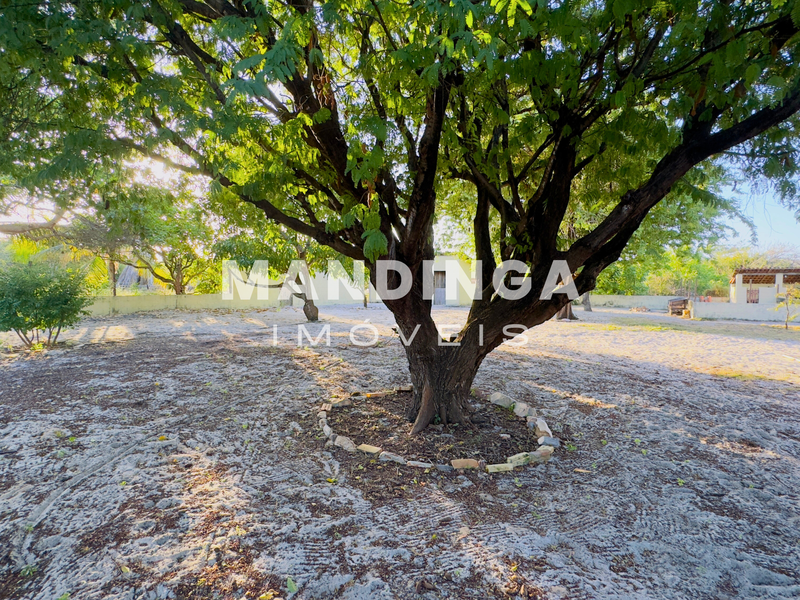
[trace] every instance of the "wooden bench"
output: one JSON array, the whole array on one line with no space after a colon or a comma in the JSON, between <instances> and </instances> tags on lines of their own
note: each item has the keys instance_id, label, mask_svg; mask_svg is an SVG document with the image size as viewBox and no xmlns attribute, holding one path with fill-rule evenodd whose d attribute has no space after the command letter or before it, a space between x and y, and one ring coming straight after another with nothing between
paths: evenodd
<instances>
[{"instance_id":1,"label":"wooden bench","mask_svg":"<svg viewBox=\"0 0 800 600\"><path fill-rule=\"evenodd\" d=\"M676 298L668 301L668 314L671 315L683 316L685 310L688 310L688 298Z\"/></svg>"}]
</instances>

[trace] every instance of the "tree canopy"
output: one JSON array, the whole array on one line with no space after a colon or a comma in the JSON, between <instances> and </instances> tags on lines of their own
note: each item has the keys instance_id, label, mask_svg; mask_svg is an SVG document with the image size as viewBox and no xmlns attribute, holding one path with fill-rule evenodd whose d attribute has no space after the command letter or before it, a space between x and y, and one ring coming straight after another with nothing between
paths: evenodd
<instances>
[{"instance_id":1,"label":"tree canopy","mask_svg":"<svg viewBox=\"0 0 800 600\"><path fill-rule=\"evenodd\" d=\"M78 175L107 158L133 152L209 179L226 212L262 211L266 217L354 259L392 258L407 263L415 277L410 295L386 303L407 335L423 326L407 351L417 394L414 411L419 429L437 414L444 422L462 420L462 400L483 357L507 338L506 323L533 326L551 317L568 300L562 295L507 300L494 294L489 283L496 264L513 259L526 263L534 289L541 289L553 260L566 260L580 292L592 289L600 272L616 260L653 207L702 182L711 166L772 182L786 203L796 202L798 79L799 0L546 1L494 0L490 3L376 0L335 1L214 0L52 0L1 5L0 58L3 169L36 186L37 176ZM432 226L441 203L455 194L471 199L460 218L472 219L476 255L482 262L485 287L458 339L460 348L441 348L427 298L422 297L423 261L433 257ZM566 218L580 209L593 213L588 228L573 236L564 236Z\"/></svg>"}]
</instances>

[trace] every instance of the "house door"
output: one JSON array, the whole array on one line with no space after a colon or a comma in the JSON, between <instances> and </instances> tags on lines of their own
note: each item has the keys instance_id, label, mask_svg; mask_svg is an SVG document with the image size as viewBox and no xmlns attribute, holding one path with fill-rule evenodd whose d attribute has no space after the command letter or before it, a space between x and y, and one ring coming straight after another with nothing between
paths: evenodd
<instances>
[{"instance_id":1,"label":"house door","mask_svg":"<svg viewBox=\"0 0 800 600\"><path fill-rule=\"evenodd\" d=\"M754 289L747 289L747 303L759 303L759 288Z\"/></svg>"},{"instance_id":2,"label":"house door","mask_svg":"<svg viewBox=\"0 0 800 600\"><path fill-rule=\"evenodd\" d=\"M443 271L434 271L434 298L433 305L446 305L446 273Z\"/></svg>"}]
</instances>

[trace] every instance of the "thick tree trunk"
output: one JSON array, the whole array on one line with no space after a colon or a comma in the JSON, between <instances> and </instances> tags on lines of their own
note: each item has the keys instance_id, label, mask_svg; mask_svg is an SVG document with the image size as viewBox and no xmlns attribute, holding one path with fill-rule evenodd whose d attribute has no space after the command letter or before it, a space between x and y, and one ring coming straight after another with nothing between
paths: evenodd
<instances>
[{"instance_id":1,"label":"thick tree trunk","mask_svg":"<svg viewBox=\"0 0 800 600\"><path fill-rule=\"evenodd\" d=\"M479 366L476 351L467 347L443 347L425 348L413 343L406 350L414 391L414 401L408 408L406 417L413 423L412 434L416 434L432 423L452 424L457 423L463 424L469 422L469 410L468 401L472 384Z\"/></svg>"},{"instance_id":2,"label":"thick tree trunk","mask_svg":"<svg viewBox=\"0 0 800 600\"><path fill-rule=\"evenodd\" d=\"M587 292L583 295L582 301L582 305L585 312L592 312L591 302L590 298L590 294L591 293Z\"/></svg>"},{"instance_id":3,"label":"thick tree trunk","mask_svg":"<svg viewBox=\"0 0 800 600\"><path fill-rule=\"evenodd\" d=\"M186 285L184 282L184 274L182 261L180 259L174 262L171 269L169 264L166 265L170 272L173 283L173 288L177 296L178 295L186 295Z\"/></svg>"},{"instance_id":4,"label":"thick tree trunk","mask_svg":"<svg viewBox=\"0 0 800 600\"><path fill-rule=\"evenodd\" d=\"M479 338L475 329L458 340L443 340L431 316L423 310L416 311L407 306L405 310L395 314L407 358L414 393L413 402L407 407L406 416L413 424L411 433L416 434L432 423L451 424L466 424L470 422L469 416L470 410L468 402L473 381L485 354L479 343Z\"/></svg>"}]
</instances>

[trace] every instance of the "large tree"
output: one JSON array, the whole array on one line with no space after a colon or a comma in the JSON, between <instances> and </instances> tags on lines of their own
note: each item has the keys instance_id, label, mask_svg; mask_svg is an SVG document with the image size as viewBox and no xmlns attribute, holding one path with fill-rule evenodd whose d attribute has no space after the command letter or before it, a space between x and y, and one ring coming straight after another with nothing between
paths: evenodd
<instances>
[{"instance_id":1,"label":"large tree","mask_svg":"<svg viewBox=\"0 0 800 600\"><path fill-rule=\"evenodd\" d=\"M366 260L374 283L377 258L403 261L414 275L411 293L386 303L410 344L405 346L416 396L408 414L419 432L437 415L443 423L468 420L465 399L483 358L506 339L505 324L537 325L551 318L568 300L562 293L541 301L539 294L554 260L566 260L581 294L592 289L600 272L615 261L653 207L690 173L727 152L726 166L739 161L746 176L774 176L784 183L797 167L795 141L800 95L797 48L799 0L541 1L511 0L473 1L319 0L52 0L3 3L0 30L0 72L5 120L3 160L15 167L75 171L103 156L132 150L211 180L217 193L259 210L270 219L356 260ZM441 194L469 195L477 258L482 261L483 288L453 346L443 346L423 292L424 260L433 258L432 228ZM596 182L598 224L567 246L562 243L562 223L586 181ZM524 261L534 293L510 301L494 293L491 273L500 262ZM789 200L796 188L781 184L780 190ZM491 239L492 222L500 233Z\"/></svg>"}]
</instances>

